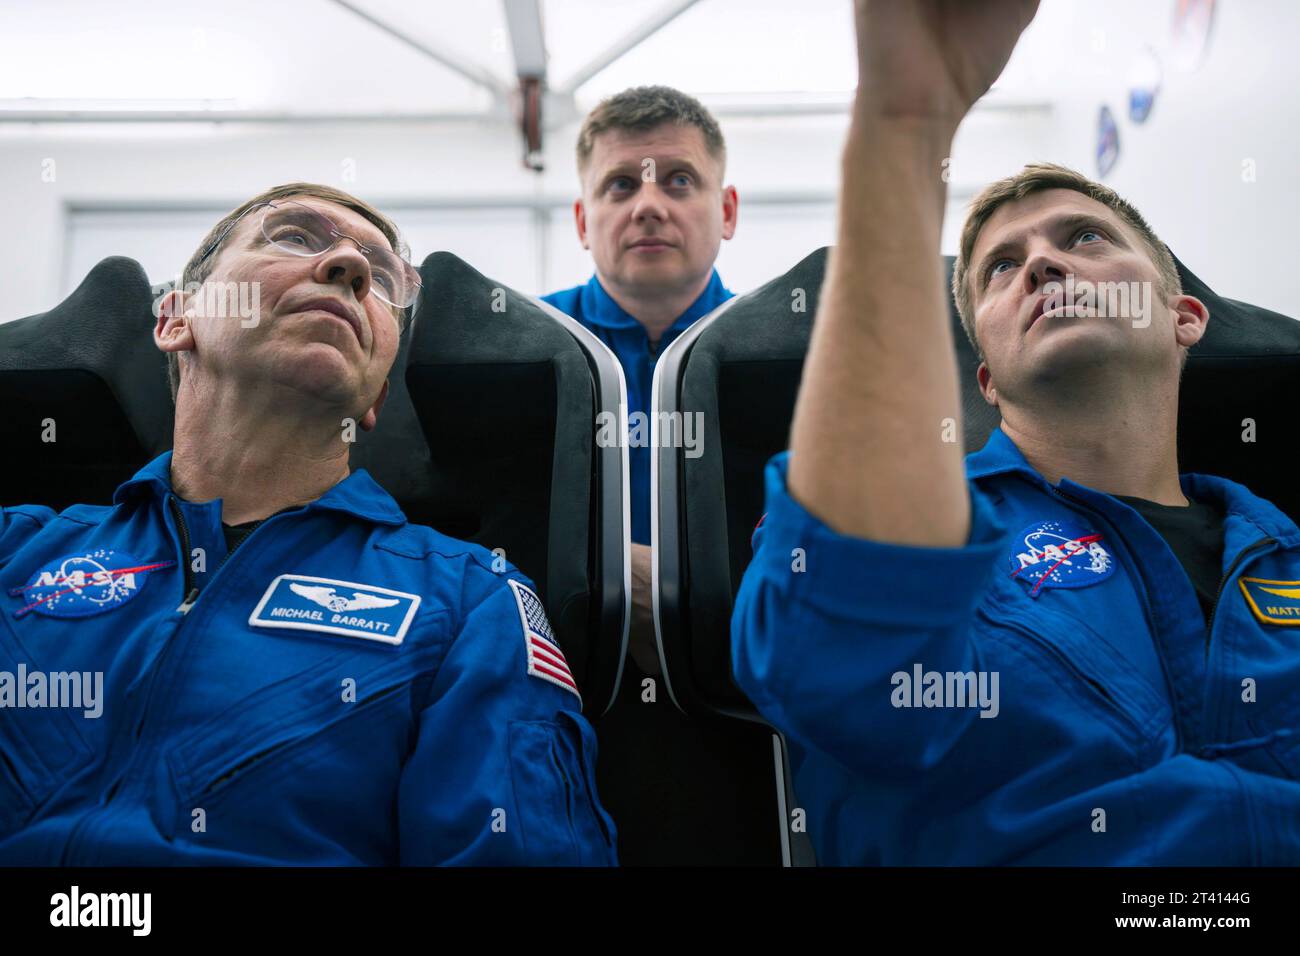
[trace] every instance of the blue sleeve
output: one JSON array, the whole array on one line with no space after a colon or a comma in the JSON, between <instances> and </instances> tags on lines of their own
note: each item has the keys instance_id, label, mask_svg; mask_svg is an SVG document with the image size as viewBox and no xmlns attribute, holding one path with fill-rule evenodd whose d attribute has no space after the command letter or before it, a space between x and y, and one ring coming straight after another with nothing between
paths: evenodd
<instances>
[{"instance_id":1,"label":"blue sleeve","mask_svg":"<svg viewBox=\"0 0 1300 956\"><path fill-rule=\"evenodd\" d=\"M404 865L616 865L614 823L599 804L594 783L596 741L593 729L581 715L581 698L561 682L531 673L526 630L521 610L525 597L503 577L496 580L488 596L467 615L440 668L421 718L416 746L403 771L398 797L401 861Z\"/></svg>"},{"instance_id":2,"label":"blue sleeve","mask_svg":"<svg viewBox=\"0 0 1300 956\"><path fill-rule=\"evenodd\" d=\"M922 661L928 670L977 671L977 654L968 626L1005 539L1005 530L994 521L991 504L970 484L972 524L968 545L960 548L925 548L880 543L837 534L800 505L786 490L786 453L775 457L766 470L768 512L755 535L755 555L743 578L732 619L732 664L737 682L767 719L791 738L859 772L910 775L935 767L976 713L975 709L939 708L921 712L891 706L891 675ZM924 722L926 733L918 733L918 720Z\"/></svg>"},{"instance_id":3,"label":"blue sleeve","mask_svg":"<svg viewBox=\"0 0 1300 956\"><path fill-rule=\"evenodd\" d=\"M0 507L0 566L2 566L52 519L56 517L56 513L48 507L36 505Z\"/></svg>"}]
</instances>

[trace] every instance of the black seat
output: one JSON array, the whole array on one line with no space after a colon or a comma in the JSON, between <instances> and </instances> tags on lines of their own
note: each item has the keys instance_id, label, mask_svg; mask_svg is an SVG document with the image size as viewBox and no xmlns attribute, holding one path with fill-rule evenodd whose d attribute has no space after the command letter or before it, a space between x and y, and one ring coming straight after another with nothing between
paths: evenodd
<instances>
[{"instance_id":1,"label":"black seat","mask_svg":"<svg viewBox=\"0 0 1300 956\"><path fill-rule=\"evenodd\" d=\"M652 480L657 508L652 530L656 537L659 580L656 622L666 668L665 679L674 701L687 713L700 709L746 719L757 714L732 680L728 634L732 601L750 557L750 537L763 511L763 470L768 458L787 447L789 428L825 264L825 248L810 255L787 273L705 316L673 342L657 364L653 399L656 424L663 413L701 414L704 425L702 453L691 459L680 449L655 445Z\"/></svg>"},{"instance_id":2,"label":"black seat","mask_svg":"<svg viewBox=\"0 0 1300 956\"><path fill-rule=\"evenodd\" d=\"M658 585L654 611L665 682L674 703L688 714L704 713L752 723L755 731L725 758L738 797L749 803L750 843L766 846L769 863L806 865L813 861L809 841L786 825L797 803L791 790L784 741L768 727L731 679L729 622L734 597L750 557L750 536L763 511L763 470L768 458L787 447L789 427L825 265L824 248L758 289L729 301L679 336L658 360L652 392L652 420L657 426L665 413L702 415L703 452L692 458L652 437L653 537Z\"/></svg>"},{"instance_id":3,"label":"black seat","mask_svg":"<svg viewBox=\"0 0 1300 956\"><path fill-rule=\"evenodd\" d=\"M658 583L655 621L669 690L683 710L703 710L743 719L761 719L731 678L729 624L734 597L750 558L752 531L764 512L763 468L770 457L788 447L789 429L826 260L825 248L813 253L781 277L707 315L674 342L657 364L653 403L656 421L665 411L704 414L704 454L691 459L679 448L655 448L655 534ZM1190 353L1180 397L1179 459L1181 470L1213 473L1239 481L1295 517L1300 517L1300 489L1289 479L1286 419L1300 390L1300 323L1273 312L1220 297L1178 262L1185 290L1205 302L1212 316L1205 337ZM980 449L999 420L997 411L982 400L976 381L977 361L950 300L951 319L960 372L966 451ZM789 819L789 808L797 805L788 786L772 795L770 769L766 780L755 774L750 790L755 800L787 801L778 819ZM782 840L793 837L790 853L799 863L802 841L782 827ZM1257 441L1243 443L1244 419L1254 420ZM954 260L945 259L949 278Z\"/></svg>"},{"instance_id":4,"label":"black seat","mask_svg":"<svg viewBox=\"0 0 1300 956\"><path fill-rule=\"evenodd\" d=\"M116 487L172 444L173 416L164 358L152 341L154 296L148 279L138 262L123 256L102 260L64 301L47 312L0 324L0 438L6 449L7 466L0 473L0 502L7 504L43 504L59 510L75 503L109 503Z\"/></svg>"},{"instance_id":5,"label":"black seat","mask_svg":"<svg viewBox=\"0 0 1300 956\"><path fill-rule=\"evenodd\" d=\"M577 322L542 303L489 279L449 252L431 254L422 264L423 294L410 333L404 380L422 436L418 458L406 456L395 478L424 490L423 518L444 533L498 550L535 581L583 694L585 713L596 717L611 706L620 679L628 625L629 586L626 447L598 447L596 421L602 411L617 415L626 394L615 357ZM372 454L405 454L390 446Z\"/></svg>"}]
</instances>

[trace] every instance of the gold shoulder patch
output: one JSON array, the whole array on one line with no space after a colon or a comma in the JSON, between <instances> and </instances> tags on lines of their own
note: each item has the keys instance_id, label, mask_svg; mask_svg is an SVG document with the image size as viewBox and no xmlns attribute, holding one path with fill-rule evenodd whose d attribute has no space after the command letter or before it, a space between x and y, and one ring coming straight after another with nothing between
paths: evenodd
<instances>
[{"instance_id":1,"label":"gold shoulder patch","mask_svg":"<svg viewBox=\"0 0 1300 956\"><path fill-rule=\"evenodd\" d=\"M1247 603L1256 618L1263 623L1288 626L1300 626L1300 581L1280 581L1243 577L1238 582Z\"/></svg>"}]
</instances>

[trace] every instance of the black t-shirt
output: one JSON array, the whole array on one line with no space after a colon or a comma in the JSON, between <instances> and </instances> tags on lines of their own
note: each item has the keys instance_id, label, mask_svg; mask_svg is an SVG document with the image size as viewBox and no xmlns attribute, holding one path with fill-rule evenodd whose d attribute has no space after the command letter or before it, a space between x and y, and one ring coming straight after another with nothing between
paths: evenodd
<instances>
[{"instance_id":1,"label":"black t-shirt","mask_svg":"<svg viewBox=\"0 0 1300 956\"><path fill-rule=\"evenodd\" d=\"M1222 577L1222 560L1224 544L1224 515L1217 505L1189 499L1189 506L1169 506L1134 497L1114 496L1138 512L1164 539L1187 574L1195 590L1204 615L1208 623Z\"/></svg>"},{"instance_id":2,"label":"black t-shirt","mask_svg":"<svg viewBox=\"0 0 1300 956\"><path fill-rule=\"evenodd\" d=\"M228 553L232 550L266 518L235 525L222 524L222 528Z\"/></svg>"}]
</instances>

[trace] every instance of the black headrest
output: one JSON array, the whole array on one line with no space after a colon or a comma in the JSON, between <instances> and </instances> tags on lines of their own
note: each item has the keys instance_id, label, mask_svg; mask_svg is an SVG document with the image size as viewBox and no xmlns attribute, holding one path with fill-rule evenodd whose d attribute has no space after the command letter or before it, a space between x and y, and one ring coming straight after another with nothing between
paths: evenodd
<instances>
[{"instance_id":1,"label":"black headrest","mask_svg":"<svg viewBox=\"0 0 1300 956\"><path fill-rule=\"evenodd\" d=\"M1176 259L1185 292L1198 298L1207 305L1211 317L1203 340L1191 349L1180 390L1178 443L1180 470L1221 475L1239 482L1270 501L1294 519L1300 520L1300 488L1290 475L1292 456L1290 416L1300 397L1300 322L1278 313L1217 295Z\"/></svg>"},{"instance_id":2,"label":"black headrest","mask_svg":"<svg viewBox=\"0 0 1300 956\"><path fill-rule=\"evenodd\" d=\"M750 556L750 537L763 509L763 468L769 457L787 447L789 427L828 252L820 248L781 276L730 303L707 322L690 349L680 387L680 410L704 415L703 450L697 458L680 457L688 592L679 596L692 634L727 634L731 601ZM731 682L729 642L696 641L689 648L694 689L713 707L746 709L749 705ZM679 699L692 695L681 680L673 680ZM685 648L665 648L669 659L682 660Z\"/></svg>"},{"instance_id":3,"label":"black headrest","mask_svg":"<svg viewBox=\"0 0 1300 956\"><path fill-rule=\"evenodd\" d=\"M718 421L717 428L705 428L705 452L686 471L686 500L702 501L701 493L715 480L706 470L711 462L721 462L729 498L727 508L687 515L694 529L698 522L727 521L726 538L734 544L733 558L745 555L732 583L738 588L740 574L748 561L749 539L763 508L762 471L767 459L788 446L789 427L823 278L828 248L814 251L783 275L739 298L703 331L692 349L682 384L683 408L704 410L706 422Z\"/></svg>"},{"instance_id":4,"label":"black headrest","mask_svg":"<svg viewBox=\"0 0 1300 956\"><path fill-rule=\"evenodd\" d=\"M437 510L432 487L432 468L429 451L409 393L404 370L410 354L411 320L408 314L407 324L399 340L398 351L388 378L389 390L373 431L358 430L349 461L353 469L365 469L397 502L410 522L441 528L434 519Z\"/></svg>"},{"instance_id":5,"label":"black headrest","mask_svg":"<svg viewBox=\"0 0 1300 956\"><path fill-rule=\"evenodd\" d=\"M495 549L536 582L578 681L585 688L614 680L612 674L592 675L598 655L592 645L599 615L592 601L591 582L599 580L600 550L597 545L595 433L596 395L587 355L567 329L538 302L482 275L450 252L436 252L423 261L423 301L414 319L404 377L428 450L429 523L445 533Z\"/></svg>"},{"instance_id":6,"label":"black headrest","mask_svg":"<svg viewBox=\"0 0 1300 956\"><path fill-rule=\"evenodd\" d=\"M154 322L152 289L140 264L126 257L110 257L99 263L61 304L44 313L0 324L0 407L3 411L2 433L10 465L0 472L0 502L45 504L58 510L74 503L109 503L115 487L171 445L174 412L167 383L165 359L151 339Z\"/></svg>"}]
</instances>

